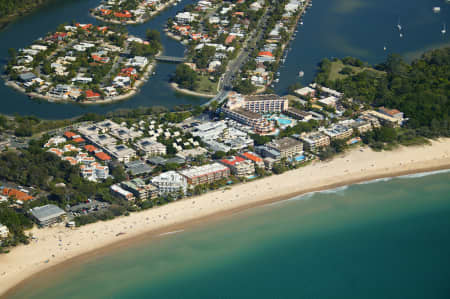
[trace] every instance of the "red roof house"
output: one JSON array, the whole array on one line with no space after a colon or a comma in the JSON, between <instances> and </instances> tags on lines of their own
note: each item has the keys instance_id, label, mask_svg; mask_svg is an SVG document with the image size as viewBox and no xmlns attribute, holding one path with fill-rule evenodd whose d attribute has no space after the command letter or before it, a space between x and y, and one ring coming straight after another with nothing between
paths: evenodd
<instances>
[{"instance_id":1,"label":"red roof house","mask_svg":"<svg viewBox=\"0 0 450 299\"><path fill-rule=\"evenodd\" d=\"M111 157L107 154L103 152L99 152L94 155L100 160L105 161L110 161L111 159Z\"/></svg>"},{"instance_id":2,"label":"red roof house","mask_svg":"<svg viewBox=\"0 0 450 299\"><path fill-rule=\"evenodd\" d=\"M85 91L86 99L89 100L94 100L100 98L101 95L100 94L95 92L91 90L87 90Z\"/></svg>"},{"instance_id":3,"label":"red roof house","mask_svg":"<svg viewBox=\"0 0 450 299\"><path fill-rule=\"evenodd\" d=\"M71 139L78 134L75 133L70 131L66 131L64 134L65 137L69 139Z\"/></svg>"}]
</instances>

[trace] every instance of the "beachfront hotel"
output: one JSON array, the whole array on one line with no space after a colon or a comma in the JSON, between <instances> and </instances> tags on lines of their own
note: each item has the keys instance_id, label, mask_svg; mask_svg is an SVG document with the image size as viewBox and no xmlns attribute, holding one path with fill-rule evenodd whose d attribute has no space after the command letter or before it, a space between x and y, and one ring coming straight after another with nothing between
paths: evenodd
<instances>
[{"instance_id":1,"label":"beachfront hotel","mask_svg":"<svg viewBox=\"0 0 450 299\"><path fill-rule=\"evenodd\" d=\"M174 171L167 171L153 178L151 183L158 187L158 191L159 195L164 195L181 192L185 195L187 188L187 182L186 178L182 175Z\"/></svg>"},{"instance_id":2,"label":"beachfront hotel","mask_svg":"<svg viewBox=\"0 0 450 299\"><path fill-rule=\"evenodd\" d=\"M56 223L62 220L62 219L66 214L66 212L57 206L52 204L49 204L44 206L38 207L36 207L30 210L30 213L40 226L48 226L52 224Z\"/></svg>"},{"instance_id":3,"label":"beachfront hotel","mask_svg":"<svg viewBox=\"0 0 450 299\"><path fill-rule=\"evenodd\" d=\"M221 179L229 177L230 173L230 169L227 167L218 163L209 164L201 166L197 166L187 169L180 171L179 173L186 178L189 185L209 184Z\"/></svg>"},{"instance_id":4,"label":"beachfront hotel","mask_svg":"<svg viewBox=\"0 0 450 299\"><path fill-rule=\"evenodd\" d=\"M365 111L361 114L366 115L368 115L377 118L381 125L394 128L400 127L403 123L404 119L399 117L401 112L397 114L395 114L397 117L390 116L389 114L376 111L372 110L367 110L369 111Z\"/></svg>"},{"instance_id":5,"label":"beachfront hotel","mask_svg":"<svg viewBox=\"0 0 450 299\"><path fill-rule=\"evenodd\" d=\"M313 133L309 133L301 135L301 139L304 143L305 148L310 151L314 151L320 148L322 148L330 145L330 137L320 132L311 132Z\"/></svg>"},{"instance_id":6,"label":"beachfront hotel","mask_svg":"<svg viewBox=\"0 0 450 299\"><path fill-rule=\"evenodd\" d=\"M128 181L121 182L121 187L126 190L132 193L137 199L142 200L152 199L157 197L158 195L158 189L159 188L154 185L150 184L146 184L143 180L139 178L135 178L135 179Z\"/></svg>"},{"instance_id":7,"label":"beachfront hotel","mask_svg":"<svg viewBox=\"0 0 450 299\"><path fill-rule=\"evenodd\" d=\"M264 163L263 159L256 154L252 152L245 152L240 154L239 155L243 158L252 161L255 165L256 167L260 168L264 168Z\"/></svg>"},{"instance_id":8,"label":"beachfront hotel","mask_svg":"<svg viewBox=\"0 0 450 299\"><path fill-rule=\"evenodd\" d=\"M120 186L117 184L113 184L115 185L111 185L110 190L112 193L114 195L125 200L130 201L134 200L135 199L134 194L124 189Z\"/></svg>"},{"instance_id":9,"label":"beachfront hotel","mask_svg":"<svg viewBox=\"0 0 450 299\"><path fill-rule=\"evenodd\" d=\"M332 140L335 139L346 139L351 137L353 133L353 129L345 125L339 124L334 124L328 128L322 128L321 130L325 135L329 136Z\"/></svg>"},{"instance_id":10,"label":"beachfront hotel","mask_svg":"<svg viewBox=\"0 0 450 299\"><path fill-rule=\"evenodd\" d=\"M283 158L290 158L302 153L303 151L303 144L297 140L294 139L290 137L284 137L284 138L272 141L265 145L268 147L276 150L280 152L280 157Z\"/></svg>"},{"instance_id":11,"label":"beachfront hotel","mask_svg":"<svg viewBox=\"0 0 450 299\"><path fill-rule=\"evenodd\" d=\"M221 161L219 162L228 167L235 176L249 176L254 174L255 172L255 168L253 163L249 160L247 160L239 156L235 156L230 158L219 160Z\"/></svg>"}]
</instances>

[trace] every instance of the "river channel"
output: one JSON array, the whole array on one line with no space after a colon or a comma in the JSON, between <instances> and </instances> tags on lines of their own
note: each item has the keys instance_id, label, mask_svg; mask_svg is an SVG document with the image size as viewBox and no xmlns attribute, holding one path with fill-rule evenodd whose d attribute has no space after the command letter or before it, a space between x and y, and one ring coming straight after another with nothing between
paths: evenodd
<instances>
[{"instance_id":1,"label":"river channel","mask_svg":"<svg viewBox=\"0 0 450 299\"><path fill-rule=\"evenodd\" d=\"M371 63L382 62L389 53L402 53L407 59L411 59L428 49L450 44L449 33L444 35L440 32L444 23L450 24L449 5L443 0L314 0L303 21L305 25L299 25L295 40L291 43L286 62L280 69L280 81L274 88L278 94L285 94L288 86L298 81L307 84L313 79L317 64L324 57L337 57L354 56ZM88 112L103 113L119 109L155 106L165 106L169 108L182 104L200 105L205 99L178 94L170 88L168 82L176 67L175 64L159 63L155 69L156 74L141 88L140 93L128 100L106 105L94 105L86 106L73 104L50 103L43 101L31 100L26 96L0 83L0 113L11 115L33 115L48 119L58 119L74 117ZM81 23L97 23L89 14L89 9L98 6L99 0L56 0L32 14L22 18L11 24L4 30L0 32L0 62L2 66L7 62L8 48L19 49L25 47L38 38L44 36L47 32L54 31L59 24L75 20ZM143 37L146 30L150 28L162 31L168 18L172 17L187 4L195 2L195 0L183 0L182 2L165 10L147 23L128 27L129 33ZM182 56L185 49L180 43L161 34L165 55ZM404 36L400 39L397 26L399 20L401 24ZM441 13L433 13L432 6L441 6ZM302 78L297 75L302 69L306 75ZM385 45L387 50L382 50Z\"/></svg>"}]
</instances>

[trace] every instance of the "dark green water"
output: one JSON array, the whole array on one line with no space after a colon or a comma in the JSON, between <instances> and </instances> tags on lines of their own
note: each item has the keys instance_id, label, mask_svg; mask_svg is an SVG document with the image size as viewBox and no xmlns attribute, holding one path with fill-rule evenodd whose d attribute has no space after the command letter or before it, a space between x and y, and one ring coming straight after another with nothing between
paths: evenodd
<instances>
[{"instance_id":1,"label":"dark green water","mask_svg":"<svg viewBox=\"0 0 450 299\"><path fill-rule=\"evenodd\" d=\"M450 26L450 6L441 0L313 0L313 7L308 12L294 42L286 63L280 70L280 83L275 86L276 93L284 94L288 86L299 80L297 74L301 69L306 73L302 81L305 85L313 79L317 63L325 57L334 57L355 56L371 63L383 62L388 53L396 52L402 54L409 59L428 49L450 44L449 33L443 36L440 32L444 21ZM130 100L103 106L79 106L75 104L60 104L32 101L26 96L0 84L0 113L11 114L34 115L48 119L68 118L88 112L105 113L116 109L160 105L170 107L181 104L191 104L196 105L202 103L203 99L176 94L168 85L168 79L174 73L176 65L170 64L159 64L156 68L156 74L142 88L141 92ZM17 21L0 33L0 65L6 62L8 48L21 48L27 46L34 40L55 29L59 24L76 20L80 22L96 22L88 13L88 9L98 5L99 0L55 0L53 3L33 14ZM148 23L136 26L129 26L130 33L143 37L148 28L162 30L168 18L173 16L185 5L197 0L183 0L180 4L165 11ZM184 49L179 42L162 37L166 55L182 56ZM404 30L404 37L400 39L396 27L399 16ZM436 5L441 6L441 14L433 14L431 8ZM388 51L383 51L383 46L387 46Z\"/></svg>"},{"instance_id":2,"label":"dark green water","mask_svg":"<svg viewBox=\"0 0 450 299\"><path fill-rule=\"evenodd\" d=\"M15 294L14 298L301 298L450 298L450 172L421 177L400 178L352 186L331 191L307 195L299 198L247 211L221 221L142 243L67 269L63 274L43 275Z\"/></svg>"}]
</instances>

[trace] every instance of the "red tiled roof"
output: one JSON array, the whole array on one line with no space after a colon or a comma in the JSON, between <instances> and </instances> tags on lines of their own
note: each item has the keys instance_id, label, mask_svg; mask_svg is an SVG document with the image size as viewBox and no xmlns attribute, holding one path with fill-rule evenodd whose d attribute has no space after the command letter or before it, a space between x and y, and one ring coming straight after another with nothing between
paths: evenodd
<instances>
[{"instance_id":1,"label":"red tiled roof","mask_svg":"<svg viewBox=\"0 0 450 299\"><path fill-rule=\"evenodd\" d=\"M234 159L230 161L231 160L226 159L222 159L221 162L225 164L231 165L235 165L236 163L244 161L244 160L246 160L241 157L238 156L234 157Z\"/></svg>"},{"instance_id":2,"label":"red tiled roof","mask_svg":"<svg viewBox=\"0 0 450 299\"><path fill-rule=\"evenodd\" d=\"M77 135L76 133L70 131L66 131L64 134L64 136L70 139Z\"/></svg>"},{"instance_id":3,"label":"red tiled roof","mask_svg":"<svg viewBox=\"0 0 450 299\"><path fill-rule=\"evenodd\" d=\"M16 198L16 199L21 201L25 201L33 199L33 197L26 193L15 189L5 188L4 187L2 194L3 192L3 195Z\"/></svg>"},{"instance_id":4,"label":"red tiled roof","mask_svg":"<svg viewBox=\"0 0 450 299\"><path fill-rule=\"evenodd\" d=\"M225 44L229 44L233 42L236 37L236 35L228 35L228 36L225 41Z\"/></svg>"},{"instance_id":5,"label":"red tiled roof","mask_svg":"<svg viewBox=\"0 0 450 299\"><path fill-rule=\"evenodd\" d=\"M132 16L130 12L128 11L124 11L123 13L119 12L114 13L115 16L119 18L131 18Z\"/></svg>"},{"instance_id":6,"label":"red tiled roof","mask_svg":"<svg viewBox=\"0 0 450 299\"><path fill-rule=\"evenodd\" d=\"M100 94L95 92L91 90L87 90L85 91L86 97L87 98L97 98L101 96Z\"/></svg>"},{"instance_id":7,"label":"red tiled roof","mask_svg":"<svg viewBox=\"0 0 450 299\"><path fill-rule=\"evenodd\" d=\"M89 152L93 152L97 150L97 148L95 146L91 145L87 145L83 147Z\"/></svg>"},{"instance_id":8,"label":"red tiled roof","mask_svg":"<svg viewBox=\"0 0 450 299\"><path fill-rule=\"evenodd\" d=\"M241 155L252 161L257 162L262 162L263 160L261 158L254 155L250 153L246 152Z\"/></svg>"},{"instance_id":9,"label":"red tiled roof","mask_svg":"<svg viewBox=\"0 0 450 299\"><path fill-rule=\"evenodd\" d=\"M265 51L261 51L263 52L259 52L258 55L259 56L268 56L273 57L273 54L271 52Z\"/></svg>"},{"instance_id":10,"label":"red tiled roof","mask_svg":"<svg viewBox=\"0 0 450 299\"><path fill-rule=\"evenodd\" d=\"M72 140L77 143L81 143L85 142L85 139L84 139L80 137L76 138Z\"/></svg>"},{"instance_id":11,"label":"red tiled roof","mask_svg":"<svg viewBox=\"0 0 450 299\"><path fill-rule=\"evenodd\" d=\"M111 157L105 153L103 152L99 152L94 155L99 159L103 161L107 161L111 160Z\"/></svg>"}]
</instances>

